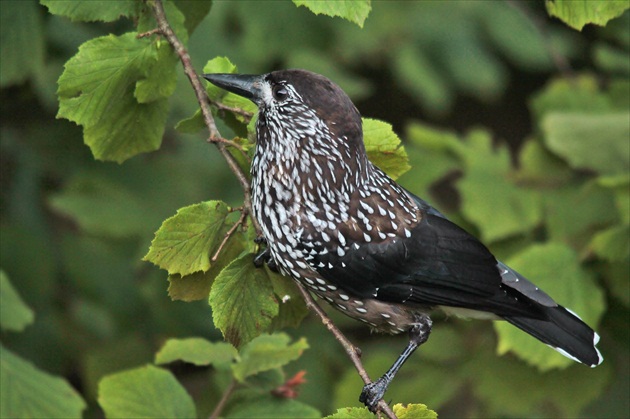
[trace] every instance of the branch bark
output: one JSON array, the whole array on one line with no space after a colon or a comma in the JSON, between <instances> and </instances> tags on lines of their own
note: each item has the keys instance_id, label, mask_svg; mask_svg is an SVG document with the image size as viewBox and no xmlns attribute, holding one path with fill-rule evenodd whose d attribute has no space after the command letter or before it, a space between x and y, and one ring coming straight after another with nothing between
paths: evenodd
<instances>
[{"instance_id":1,"label":"branch bark","mask_svg":"<svg viewBox=\"0 0 630 419\"><path fill-rule=\"evenodd\" d=\"M217 128L209 106L205 90L198 76L193 67L189 54L168 23L161 0L154 0L153 9L158 26L156 33L162 34L173 48L182 63L185 73L190 81L201 109L204 121L210 135L209 141L213 143L225 159L230 169L237 178L243 190L244 196L244 204L241 222L246 215L251 215L251 188L247 177L227 148L226 144L227 140L222 137ZM363 380L367 385L371 381L360 359L360 350L348 340L316 302L304 287L298 284L299 289L306 303L307 308L315 313L344 349ZM384 400L379 400L378 409L390 419L396 419L395 414ZM210 417L216 417L222 410L225 400L221 402ZM250 217L259 235L261 230L254 217ZM227 399L233 390L232 384L225 393L223 399Z\"/></svg>"}]
</instances>

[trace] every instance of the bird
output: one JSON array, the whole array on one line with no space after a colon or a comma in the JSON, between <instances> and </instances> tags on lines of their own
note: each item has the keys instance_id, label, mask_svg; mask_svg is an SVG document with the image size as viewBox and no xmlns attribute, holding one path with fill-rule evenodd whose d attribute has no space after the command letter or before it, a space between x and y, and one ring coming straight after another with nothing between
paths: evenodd
<instances>
[{"instance_id":1,"label":"bird","mask_svg":"<svg viewBox=\"0 0 630 419\"><path fill-rule=\"evenodd\" d=\"M503 319L575 361L594 367L604 360L596 346L600 336L573 312L556 303L551 297L519 273L496 259L486 246L427 202L402 187L369 160L364 146L361 114L346 93L327 77L302 69L287 69L259 75L223 73L202 75L205 79L218 87L251 100L258 108L255 151L251 167L251 208L262 232L260 239L267 247L254 258L257 265L264 264L297 281L338 310L380 332L409 334L409 343L387 372L377 380L363 386L359 400L374 412L397 372L412 353L428 339L432 329L431 314L437 311L477 318Z\"/></svg>"}]
</instances>

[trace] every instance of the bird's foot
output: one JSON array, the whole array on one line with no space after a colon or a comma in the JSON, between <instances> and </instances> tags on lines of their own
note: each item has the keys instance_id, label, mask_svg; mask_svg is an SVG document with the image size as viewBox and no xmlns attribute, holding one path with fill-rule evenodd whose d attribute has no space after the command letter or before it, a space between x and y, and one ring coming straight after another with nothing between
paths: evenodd
<instances>
[{"instance_id":1,"label":"bird's foot","mask_svg":"<svg viewBox=\"0 0 630 419\"><path fill-rule=\"evenodd\" d=\"M256 268L260 268L266 263L270 270L277 273L279 272L278 268L275 261L271 256L271 254L268 248L266 248L259 252L254 258L253 262Z\"/></svg>"},{"instance_id":2,"label":"bird's foot","mask_svg":"<svg viewBox=\"0 0 630 419\"><path fill-rule=\"evenodd\" d=\"M359 398L359 401L363 403L371 412L376 413L378 403L383 397L389 385L390 381L384 376L373 382L365 385L363 389Z\"/></svg>"}]
</instances>

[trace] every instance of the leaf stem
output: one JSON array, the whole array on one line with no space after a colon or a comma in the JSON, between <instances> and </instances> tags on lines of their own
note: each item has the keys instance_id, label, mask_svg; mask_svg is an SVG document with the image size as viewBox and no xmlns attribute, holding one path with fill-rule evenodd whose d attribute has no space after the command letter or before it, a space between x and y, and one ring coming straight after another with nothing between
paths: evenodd
<instances>
[{"instance_id":1,"label":"leaf stem","mask_svg":"<svg viewBox=\"0 0 630 419\"><path fill-rule=\"evenodd\" d=\"M211 414L210 413L209 419L215 419L219 418L227 402L236 388L238 383L235 379L232 379L230 383L226 389L223 393L221 398L217 405Z\"/></svg>"},{"instance_id":2,"label":"leaf stem","mask_svg":"<svg viewBox=\"0 0 630 419\"><path fill-rule=\"evenodd\" d=\"M241 225L245 222L247 215L246 211L244 211L244 208L236 209L241 212L240 218L237 221L226 233L222 241L214 255L212 256L211 261L215 263L218 258L220 253L223 249L229 239L240 225Z\"/></svg>"}]
</instances>

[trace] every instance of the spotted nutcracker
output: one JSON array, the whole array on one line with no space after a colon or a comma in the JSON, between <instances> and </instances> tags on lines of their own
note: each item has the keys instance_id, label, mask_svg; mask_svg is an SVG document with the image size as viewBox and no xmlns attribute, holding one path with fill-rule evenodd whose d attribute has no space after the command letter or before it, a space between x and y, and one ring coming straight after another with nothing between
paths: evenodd
<instances>
[{"instance_id":1,"label":"spotted nutcracker","mask_svg":"<svg viewBox=\"0 0 630 419\"><path fill-rule=\"evenodd\" d=\"M347 95L335 84L323 76L304 70L281 70L262 75L206 74L205 78L217 86L252 100L259 107L256 150L251 169L253 214L260 224L267 247L258 260L264 259L348 316L366 323L376 330L390 333L409 332L411 342L386 374L364 388L359 399L373 411L397 371L416 348L428 339L432 325L429 313L438 308L449 314L505 320L570 358L593 367L601 363L603 359L596 347L599 336L576 315L563 307L520 274L496 259L483 244L423 200L404 189L368 160L363 142L361 115Z\"/></svg>"}]
</instances>

